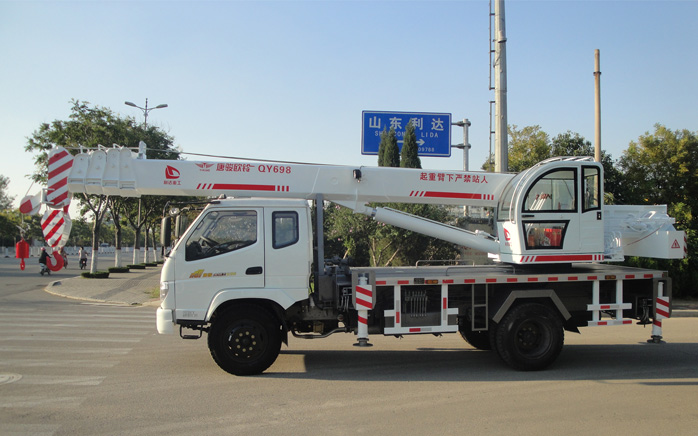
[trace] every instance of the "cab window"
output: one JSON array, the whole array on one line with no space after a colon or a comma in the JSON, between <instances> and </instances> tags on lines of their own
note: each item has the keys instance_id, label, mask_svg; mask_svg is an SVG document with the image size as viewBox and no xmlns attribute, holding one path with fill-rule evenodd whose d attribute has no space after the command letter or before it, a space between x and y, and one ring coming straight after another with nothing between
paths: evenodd
<instances>
[{"instance_id":1,"label":"cab window","mask_svg":"<svg viewBox=\"0 0 698 436\"><path fill-rule=\"evenodd\" d=\"M186 241L186 260L191 261L215 256L234 251L253 245L257 242L257 211L213 211L209 213L202 219Z\"/></svg>"},{"instance_id":2,"label":"cab window","mask_svg":"<svg viewBox=\"0 0 698 436\"><path fill-rule=\"evenodd\" d=\"M274 249L280 249L294 244L298 242L299 238L298 215L297 212L291 211L280 211L272 213L272 245Z\"/></svg>"},{"instance_id":3,"label":"cab window","mask_svg":"<svg viewBox=\"0 0 698 436\"><path fill-rule=\"evenodd\" d=\"M584 167L583 172L584 176L583 183L583 189L582 193L583 197L583 212L596 209L600 209L601 205L601 201L600 194L601 190L600 185L600 172L598 167Z\"/></svg>"},{"instance_id":4,"label":"cab window","mask_svg":"<svg viewBox=\"0 0 698 436\"><path fill-rule=\"evenodd\" d=\"M570 212L577 211L576 194L576 169L559 169L545 174L536 181L527 192L523 206L523 212L557 212L561 211Z\"/></svg>"}]
</instances>

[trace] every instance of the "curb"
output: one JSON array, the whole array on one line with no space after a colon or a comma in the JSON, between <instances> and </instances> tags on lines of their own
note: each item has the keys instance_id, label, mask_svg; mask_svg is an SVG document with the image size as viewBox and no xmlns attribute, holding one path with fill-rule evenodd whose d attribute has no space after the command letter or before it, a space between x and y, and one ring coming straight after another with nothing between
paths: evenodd
<instances>
[{"instance_id":1,"label":"curb","mask_svg":"<svg viewBox=\"0 0 698 436\"><path fill-rule=\"evenodd\" d=\"M698 310L686 309L682 309L678 310L672 310L672 314L671 318L692 317L698 317Z\"/></svg>"},{"instance_id":2,"label":"curb","mask_svg":"<svg viewBox=\"0 0 698 436\"><path fill-rule=\"evenodd\" d=\"M86 302L126 306L141 306L156 307L160 305L160 298L142 298L126 292L111 296L116 298L109 298L110 296L104 295L108 298L96 298L95 299L93 289L98 290L103 293L105 286L100 286L100 280L109 288L109 279L86 279L79 277L71 278L50 282L44 287L44 291L52 295L73 300ZM137 286L130 289L136 294L143 289ZM84 280L88 282L81 282Z\"/></svg>"},{"instance_id":3,"label":"curb","mask_svg":"<svg viewBox=\"0 0 698 436\"><path fill-rule=\"evenodd\" d=\"M52 295L73 300L94 303L101 303L106 304L137 307L138 306L148 306L157 307L161 304L159 299L152 299L141 303L137 302L127 303L128 302L110 300L98 299L88 297L71 295L57 291L54 288L58 286L62 286L62 281L58 281L50 282L44 289L44 291Z\"/></svg>"}]
</instances>

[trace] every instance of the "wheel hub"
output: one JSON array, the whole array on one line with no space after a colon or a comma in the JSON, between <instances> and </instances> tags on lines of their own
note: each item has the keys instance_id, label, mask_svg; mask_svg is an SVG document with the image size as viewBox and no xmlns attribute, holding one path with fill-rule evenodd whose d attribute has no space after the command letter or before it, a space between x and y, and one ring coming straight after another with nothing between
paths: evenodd
<instances>
[{"instance_id":1,"label":"wheel hub","mask_svg":"<svg viewBox=\"0 0 698 436\"><path fill-rule=\"evenodd\" d=\"M232 329L228 338L228 346L233 355L238 357L247 359L257 355L262 351L262 344L259 333L254 327L241 327Z\"/></svg>"},{"instance_id":2,"label":"wheel hub","mask_svg":"<svg viewBox=\"0 0 698 436\"><path fill-rule=\"evenodd\" d=\"M524 349L531 349L535 347L538 343L540 338L540 332L535 326L527 325L522 327L519 331L517 336L520 347Z\"/></svg>"}]
</instances>

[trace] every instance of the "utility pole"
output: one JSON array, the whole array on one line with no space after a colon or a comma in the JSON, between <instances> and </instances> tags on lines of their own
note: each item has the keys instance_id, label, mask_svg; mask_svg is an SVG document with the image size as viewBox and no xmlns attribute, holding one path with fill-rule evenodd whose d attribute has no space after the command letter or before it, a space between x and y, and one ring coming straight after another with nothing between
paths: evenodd
<instances>
[{"instance_id":1,"label":"utility pole","mask_svg":"<svg viewBox=\"0 0 698 436\"><path fill-rule=\"evenodd\" d=\"M495 0L494 14L495 26L495 54L494 58L495 82L495 172L508 172L508 166L507 94L506 51L505 13L504 0Z\"/></svg>"},{"instance_id":2,"label":"utility pole","mask_svg":"<svg viewBox=\"0 0 698 436\"><path fill-rule=\"evenodd\" d=\"M600 69L600 49L595 49L595 69L594 73L595 79L595 147L595 162L601 162L601 118L600 95L600 78L601 74Z\"/></svg>"}]
</instances>

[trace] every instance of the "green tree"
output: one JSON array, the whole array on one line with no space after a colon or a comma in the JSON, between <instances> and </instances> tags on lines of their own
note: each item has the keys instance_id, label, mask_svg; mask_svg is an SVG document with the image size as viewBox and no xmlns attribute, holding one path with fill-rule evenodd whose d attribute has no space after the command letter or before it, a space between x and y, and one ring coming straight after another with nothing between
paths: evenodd
<instances>
[{"instance_id":1,"label":"green tree","mask_svg":"<svg viewBox=\"0 0 698 436\"><path fill-rule=\"evenodd\" d=\"M375 265L370 248L371 241L375 236L377 223L369 217L361 214L356 214L351 210L332 203L327 203L325 207L325 235L330 242L325 246L327 257L337 256L343 259L351 258L354 264L362 266Z\"/></svg>"},{"instance_id":2,"label":"green tree","mask_svg":"<svg viewBox=\"0 0 698 436\"><path fill-rule=\"evenodd\" d=\"M15 236L19 236L19 231L10 213L9 214L14 198L9 196L6 191L9 181L8 177L0 175L0 246L6 246L14 244Z\"/></svg>"},{"instance_id":3,"label":"green tree","mask_svg":"<svg viewBox=\"0 0 698 436\"><path fill-rule=\"evenodd\" d=\"M380 139L378 151L378 166L384 166L385 158L385 154L388 144L388 132L386 128L384 128L380 135Z\"/></svg>"},{"instance_id":4,"label":"green tree","mask_svg":"<svg viewBox=\"0 0 698 436\"><path fill-rule=\"evenodd\" d=\"M508 154L508 168L510 172L520 172L531 167L541 161L551 157L551 148L549 135L542 130L539 125L529 126L519 129L517 125L510 125L508 128L509 139L508 143L509 147Z\"/></svg>"},{"instance_id":5,"label":"green tree","mask_svg":"<svg viewBox=\"0 0 698 436\"><path fill-rule=\"evenodd\" d=\"M10 181L9 178L3 175L0 175L0 211L10 209L12 206L12 202L14 201L14 197L10 196L6 192Z\"/></svg>"},{"instance_id":6,"label":"green tree","mask_svg":"<svg viewBox=\"0 0 698 436\"><path fill-rule=\"evenodd\" d=\"M328 237L340 241L345 249L344 253L332 253L342 258L351 257L357 265L383 265L385 255L391 244L384 245L386 241L378 235L378 225L373 219L361 214L356 214L351 210L337 206L335 208L331 207L326 209L326 222L332 223L326 232ZM389 130L383 129L379 146L378 159L378 165L386 167L400 167L400 155L395 128Z\"/></svg>"},{"instance_id":7,"label":"green tree","mask_svg":"<svg viewBox=\"0 0 698 436\"><path fill-rule=\"evenodd\" d=\"M391 128L388 132L384 129L381 135L381 140L379 146L379 156L378 165L388 167L400 167L400 153L396 133L394 128Z\"/></svg>"},{"instance_id":8,"label":"green tree","mask_svg":"<svg viewBox=\"0 0 698 436\"><path fill-rule=\"evenodd\" d=\"M594 156L594 149L591 143L577 133L569 131L558 135L551 139L549 135L538 125L524 127L520 129L517 125L510 125L508 129L509 133L509 172L521 172L548 158L563 156ZM601 162L604 169L605 204L623 201L624 197L623 181L621 173L615 165L611 156L602 149L601 154ZM493 168L490 162L485 162L481 168L488 170Z\"/></svg>"},{"instance_id":9,"label":"green tree","mask_svg":"<svg viewBox=\"0 0 698 436\"><path fill-rule=\"evenodd\" d=\"M403 146L401 152L400 163L400 167L407 168L422 168L420 159L418 155L418 146L416 136L415 128L411 120L406 127L405 135L403 139Z\"/></svg>"},{"instance_id":10,"label":"green tree","mask_svg":"<svg viewBox=\"0 0 698 436\"><path fill-rule=\"evenodd\" d=\"M577 133L568 131L554 137L551 142L551 153L550 157L565 156L594 156L595 152L593 144ZM615 165L610 155L601 149L601 163L604 169L604 180L605 202L607 204L623 201L622 182L622 175Z\"/></svg>"},{"instance_id":11,"label":"green tree","mask_svg":"<svg viewBox=\"0 0 698 436\"><path fill-rule=\"evenodd\" d=\"M72 219L72 224L71 233L69 237L68 244L74 246L79 247L90 246L92 239L92 224L87 222L83 216Z\"/></svg>"},{"instance_id":12,"label":"green tree","mask_svg":"<svg viewBox=\"0 0 698 436\"><path fill-rule=\"evenodd\" d=\"M47 179L47 160L49 151L55 146L63 146L75 155L82 148L95 148L102 145L109 146L116 143L130 148L137 147L140 141L145 141L148 147L148 158L176 159L178 154L173 145L173 138L151 125L147 127L137 123L134 118L122 118L107 108L98 106L91 106L89 102L73 100L69 120L55 120L50 123L42 123L29 138L24 150L35 153L35 171L30 177L36 182L45 183ZM98 251L100 228L108 210L108 198L103 195L80 195L79 199L82 213L90 212L93 214L92 245L93 253ZM93 254L92 272L96 270L96 256Z\"/></svg>"},{"instance_id":13,"label":"green tree","mask_svg":"<svg viewBox=\"0 0 698 436\"><path fill-rule=\"evenodd\" d=\"M632 142L619 160L619 165L624 177L626 200L628 204L667 204L669 215L675 218L677 228L686 231L688 242L688 255L686 259L668 261L649 259L632 259L631 264L666 269L674 280L674 296L698 296L694 286L698 281L698 260L695 248L698 234L698 194L698 134L685 129L673 131L658 123L653 133L648 132L638 138L638 142Z\"/></svg>"},{"instance_id":14,"label":"green tree","mask_svg":"<svg viewBox=\"0 0 698 436\"><path fill-rule=\"evenodd\" d=\"M453 244L442 241L414 232L376 222L371 218L337 206L326 211L328 224L327 234L331 239L342 242L345 251L342 257L350 256L360 265L384 266L395 265L414 265L418 260L451 259L458 253ZM419 159L414 126L409 122L405 135L401 155L397 153L397 139L393 129L389 132L383 131L379 153L379 166L410 168L421 168L421 163ZM449 218L446 209L434 205L412 204L388 204L387 206L430 219L444 222Z\"/></svg>"},{"instance_id":15,"label":"green tree","mask_svg":"<svg viewBox=\"0 0 698 436\"><path fill-rule=\"evenodd\" d=\"M23 232L26 240L31 243L34 241L43 241L43 235L40 223L40 216L36 215L29 216L20 213L18 209L7 209L0 212L0 246L11 246L17 241Z\"/></svg>"}]
</instances>

